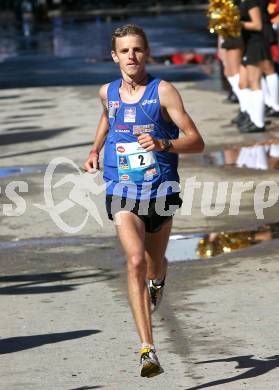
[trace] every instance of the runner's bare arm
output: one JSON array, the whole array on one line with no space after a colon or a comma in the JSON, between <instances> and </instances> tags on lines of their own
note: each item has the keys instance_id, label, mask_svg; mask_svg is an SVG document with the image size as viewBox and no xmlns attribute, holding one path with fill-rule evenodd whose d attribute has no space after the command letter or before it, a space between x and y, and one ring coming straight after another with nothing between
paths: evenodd
<instances>
[{"instance_id":1,"label":"runner's bare arm","mask_svg":"<svg viewBox=\"0 0 279 390\"><path fill-rule=\"evenodd\" d=\"M84 164L84 168L87 172L93 169L99 169L99 154L103 146L108 132L109 126L108 116L107 99L107 94L108 84L104 84L100 89L99 94L103 106L103 110L97 129L93 147L92 148L87 159Z\"/></svg>"},{"instance_id":2,"label":"runner's bare arm","mask_svg":"<svg viewBox=\"0 0 279 390\"><path fill-rule=\"evenodd\" d=\"M180 94L173 85L165 81L161 81L158 91L159 93L160 101L163 112L167 120L174 122L177 126L185 135L184 137L177 139L171 141L172 145L168 152L179 153L199 153L203 151L204 147L204 142L194 123L185 110ZM159 151L163 151L164 147L161 140L156 140L146 133L138 137L139 143L148 151L152 150Z\"/></svg>"}]
</instances>

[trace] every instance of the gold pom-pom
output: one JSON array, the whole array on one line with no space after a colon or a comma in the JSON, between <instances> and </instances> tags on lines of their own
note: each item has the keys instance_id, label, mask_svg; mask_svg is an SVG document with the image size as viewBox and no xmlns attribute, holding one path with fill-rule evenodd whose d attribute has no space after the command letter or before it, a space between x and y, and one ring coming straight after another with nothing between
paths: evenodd
<instances>
[{"instance_id":1,"label":"gold pom-pom","mask_svg":"<svg viewBox=\"0 0 279 390\"><path fill-rule=\"evenodd\" d=\"M212 33L216 33L220 35L224 38L233 37L239 37L241 32L240 17L240 12L238 7L230 0L211 0L209 6L207 15L209 19L209 31Z\"/></svg>"},{"instance_id":2,"label":"gold pom-pom","mask_svg":"<svg viewBox=\"0 0 279 390\"><path fill-rule=\"evenodd\" d=\"M248 231L246 232L222 232L217 234L215 233L203 238L199 242L198 247L196 252L199 257L204 258L208 258L222 254L227 253L250 246L253 242L253 231Z\"/></svg>"}]
</instances>

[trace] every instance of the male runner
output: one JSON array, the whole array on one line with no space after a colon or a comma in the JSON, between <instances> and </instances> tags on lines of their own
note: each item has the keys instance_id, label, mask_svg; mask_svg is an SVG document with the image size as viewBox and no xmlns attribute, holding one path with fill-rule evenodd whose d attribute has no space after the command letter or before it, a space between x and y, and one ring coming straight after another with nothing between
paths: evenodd
<instances>
[{"instance_id":1,"label":"male runner","mask_svg":"<svg viewBox=\"0 0 279 390\"><path fill-rule=\"evenodd\" d=\"M108 182L106 204L109 219L115 219L117 234L127 258L128 290L129 300L141 342L141 377L152 377L163 371L157 358L152 335L151 310L156 310L162 294L167 268L165 254L172 224L172 217L176 208L180 207L182 202L179 196L179 179L177 171L178 153L186 153L201 152L204 147L203 141L194 123L185 111L181 96L171 83L151 77L146 71L145 62L149 55L148 41L143 30L135 25L126 25L117 29L112 36L112 59L119 65L122 78L100 87L100 96L104 109L98 126L94 145L84 166L86 170L99 169L99 155L104 143L104 179ZM179 129L185 134L179 139Z\"/></svg>"}]
</instances>

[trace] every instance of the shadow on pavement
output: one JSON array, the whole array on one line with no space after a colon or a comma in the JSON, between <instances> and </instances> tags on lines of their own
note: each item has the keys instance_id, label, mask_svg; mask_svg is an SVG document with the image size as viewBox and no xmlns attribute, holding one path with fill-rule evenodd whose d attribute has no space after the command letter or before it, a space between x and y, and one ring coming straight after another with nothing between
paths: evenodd
<instances>
[{"instance_id":1,"label":"shadow on pavement","mask_svg":"<svg viewBox=\"0 0 279 390\"><path fill-rule=\"evenodd\" d=\"M34 106L29 106L24 108L24 109L28 108L28 110L38 110L51 109L56 107L56 105L52 104L50 105Z\"/></svg>"},{"instance_id":2,"label":"shadow on pavement","mask_svg":"<svg viewBox=\"0 0 279 390\"><path fill-rule=\"evenodd\" d=\"M6 145L22 143L27 142L31 142L40 140L44 140L55 137L61 133L75 129L75 127L65 127L63 128L55 129L40 131L34 131L18 132L10 134L0 134L0 145L2 146Z\"/></svg>"},{"instance_id":3,"label":"shadow on pavement","mask_svg":"<svg viewBox=\"0 0 279 390\"><path fill-rule=\"evenodd\" d=\"M13 337L4 339L0 339L0 354L5 354L17 352L28 349L39 347L46 344L51 344L64 341L69 340L85 337L102 332L99 330L80 330L78 331L67 332L61 333L57 333L37 335L29 336Z\"/></svg>"},{"instance_id":4,"label":"shadow on pavement","mask_svg":"<svg viewBox=\"0 0 279 390\"><path fill-rule=\"evenodd\" d=\"M10 95L8 96L0 96L0 100L6 100L15 99L21 97L21 95Z\"/></svg>"},{"instance_id":5,"label":"shadow on pavement","mask_svg":"<svg viewBox=\"0 0 279 390\"><path fill-rule=\"evenodd\" d=\"M36 294L57 293L65 292L74 290L79 286L83 284L96 283L94 282L107 281L116 278L116 276L112 274L110 270L100 269L94 271L94 273L90 273L90 270L86 270L86 274L79 274L75 271L58 272L39 274L9 275L0 277L0 295ZM5 286L1 287L1 283L18 283L11 286ZM72 283L64 283L67 281L72 281ZM48 284L44 286L40 284ZM79 282L81 283L75 283L75 281ZM58 283L56 284L50 284L51 283ZM84 279L88 279L85 282Z\"/></svg>"},{"instance_id":6,"label":"shadow on pavement","mask_svg":"<svg viewBox=\"0 0 279 390\"><path fill-rule=\"evenodd\" d=\"M6 116L6 119L26 119L30 118L39 117L43 116L43 114L24 114L22 115L14 115Z\"/></svg>"},{"instance_id":7,"label":"shadow on pavement","mask_svg":"<svg viewBox=\"0 0 279 390\"><path fill-rule=\"evenodd\" d=\"M99 85L120 77L120 73L118 67L111 61L107 62L87 63L85 58L54 58L50 56L32 56L27 59L23 57L21 58L10 59L0 64L0 79L1 89L36 87L45 87L95 85ZM200 81L210 78L196 65L189 64L185 65L173 65L167 66L163 64L147 64L147 71L167 81Z\"/></svg>"},{"instance_id":8,"label":"shadow on pavement","mask_svg":"<svg viewBox=\"0 0 279 390\"><path fill-rule=\"evenodd\" d=\"M24 132L31 131L40 130L43 128L38 126L33 126L27 125L29 126L21 126L11 127L4 130L4 132L22 131L26 131ZM15 124L15 122L10 122L4 121L3 120L2 124ZM16 122L17 123L22 123L22 121L20 122Z\"/></svg>"},{"instance_id":9,"label":"shadow on pavement","mask_svg":"<svg viewBox=\"0 0 279 390\"><path fill-rule=\"evenodd\" d=\"M29 99L23 100L21 101L22 105L24 103L33 103L37 104L39 102L43 102L43 103L52 101L52 99L48 98L41 98L36 99ZM54 108L55 106L54 104L54 106L52 105Z\"/></svg>"},{"instance_id":10,"label":"shadow on pavement","mask_svg":"<svg viewBox=\"0 0 279 390\"><path fill-rule=\"evenodd\" d=\"M83 387L72 389L68 389L71 390L91 390L96 389L103 388L103 386L83 386Z\"/></svg>"},{"instance_id":11,"label":"shadow on pavement","mask_svg":"<svg viewBox=\"0 0 279 390\"><path fill-rule=\"evenodd\" d=\"M260 359L253 358L254 355L248 355L246 356L240 356L224 359L219 359L206 361L202 361L194 364L202 364L224 362L230 362L234 361L239 364L235 368L239 369L252 368L244 373L243 373L233 377L225 378L209 382L193 387L184 390L197 390L224 384L246 379L253 378L258 376L263 375L272 370L279 367L279 355L275 355L265 358L264 360Z\"/></svg>"},{"instance_id":12,"label":"shadow on pavement","mask_svg":"<svg viewBox=\"0 0 279 390\"><path fill-rule=\"evenodd\" d=\"M83 142L85 143L80 143L68 145L65 145L51 148L39 149L36 150L19 153L20 152L16 153L5 155L0 156L0 159L10 158L12 157L28 155L41 153L55 151L68 149L77 147L90 146L92 145L92 142ZM1 135L0 137L0 142L1 140Z\"/></svg>"}]
</instances>

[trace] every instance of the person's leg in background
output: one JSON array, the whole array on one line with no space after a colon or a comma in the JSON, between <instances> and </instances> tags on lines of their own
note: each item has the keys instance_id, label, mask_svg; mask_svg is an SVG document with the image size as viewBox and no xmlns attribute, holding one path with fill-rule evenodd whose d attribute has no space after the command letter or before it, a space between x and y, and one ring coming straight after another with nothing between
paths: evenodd
<instances>
[{"instance_id":1,"label":"person's leg in background","mask_svg":"<svg viewBox=\"0 0 279 390\"><path fill-rule=\"evenodd\" d=\"M237 48L235 49L226 49L225 52L225 63L226 65L224 70L225 74L226 77L231 86L233 91L236 95L239 101L239 82L240 74L239 76L241 62L242 50L243 49Z\"/></svg>"},{"instance_id":2,"label":"person's leg in background","mask_svg":"<svg viewBox=\"0 0 279 390\"><path fill-rule=\"evenodd\" d=\"M227 73L228 60L226 55L227 49L223 48L224 39L220 36L218 36L218 57L220 61L220 71L222 86L224 90L228 92L227 98L223 101L226 102L234 103L238 101L236 101L237 97L234 93L231 85L228 80Z\"/></svg>"},{"instance_id":3,"label":"person's leg in background","mask_svg":"<svg viewBox=\"0 0 279 390\"><path fill-rule=\"evenodd\" d=\"M263 91L261 87L261 81L262 73L261 69L259 65L247 65L248 84L251 90L251 103L252 103L250 115L251 120L255 126L250 127L249 131L264 131L264 104Z\"/></svg>"},{"instance_id":4,"label":"person's leg in background","mask_svg":"<svg viewBox=\"0 0 279 390\"><path fill-rule=\"evenodd\" d=\"M252 109L251 98L251 90L249 87L248 82L248 78L247 67L243 65L240 66L240 70L239 91L240 89L239 95L240 111L241 113L238 120L236 123L239 128L243 126L247 125L247 123L250 123L250 113Z\"/></svg>"},{"instance_id":5,"label":"person's leg in background","mask_svg":"<svg viewBox=\"0 0 279 390\"><path fill-rule=\"evenodd\" d=\"M265 77L264 83L266 84L265 89L266 89L267 99L265 99L266 105L270 108L267 112L268 117L269 116L279 116L279 81L278 74L276 73L274 65L272 61L268 60L264 60L260 62L261 69Z\"/></svg>"}]
</instances>

